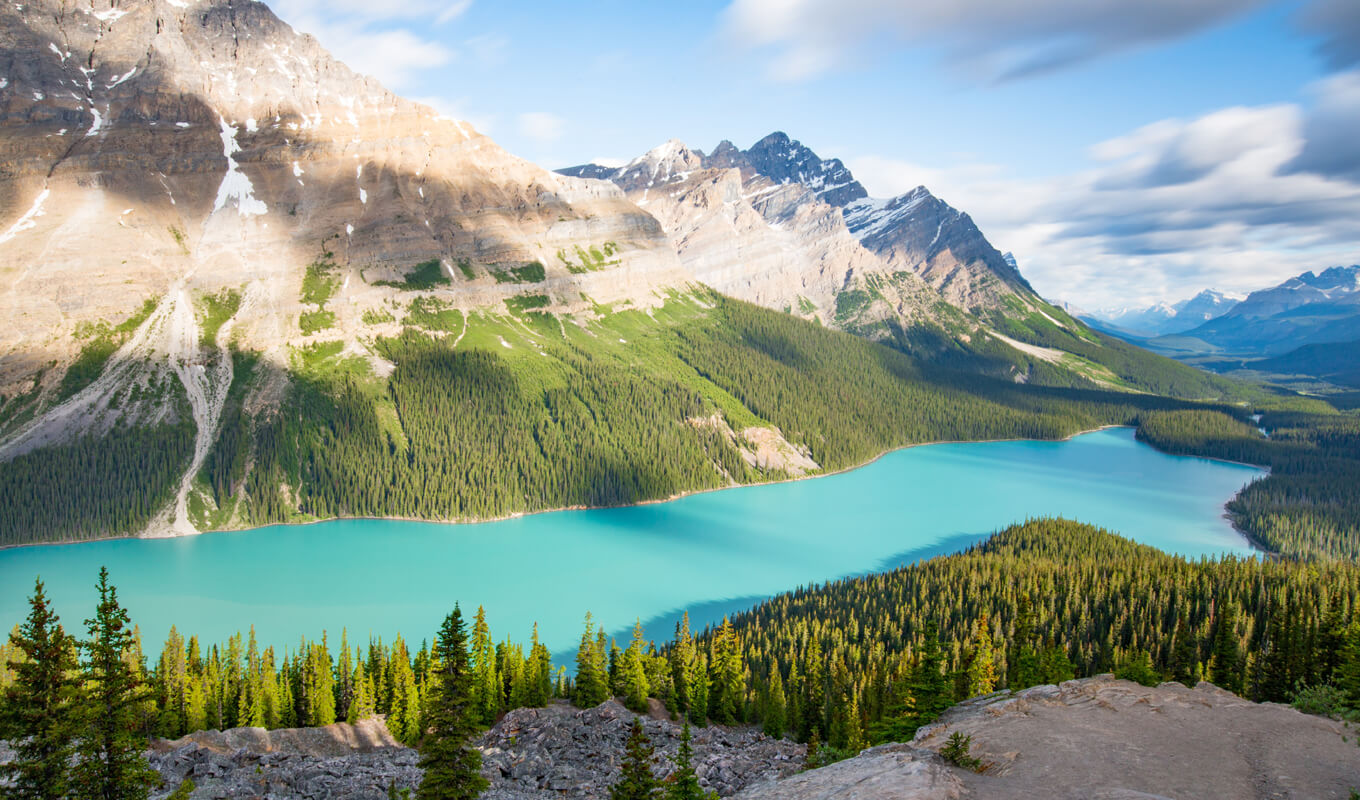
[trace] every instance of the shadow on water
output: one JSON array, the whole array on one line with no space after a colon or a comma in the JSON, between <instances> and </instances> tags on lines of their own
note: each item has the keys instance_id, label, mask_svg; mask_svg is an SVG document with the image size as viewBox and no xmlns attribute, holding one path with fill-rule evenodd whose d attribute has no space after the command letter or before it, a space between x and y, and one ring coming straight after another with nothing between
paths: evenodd
<instances>
[{"instance_id":1,"label":"shadow on water","mask_svg":"<svg viewBox=\"0 0 1360 800\"><path fill-rule=\"evenodd\" d=\"M675 631L685 613L689 614L691 631L697 636L706 629L717 626L725 616L729 617L748 610L776 595L750 595L741 597L718 599L668 611L643 620L644 637L658 644L671 641ZM961 552L990 538L991 532L983 534L958 534L925 546L913 548L885 558L873 568L827 580L827 582L888 571L940 556ZM576 649L564 649L552 653L553 665L567 667L569 672L574 670ZM633 634L632 623L624 627L609 631L608 635L622 648L626 647ZM801 585L788 589L794 591L805 587ZM813 582L813 587L823 582Z\"/></svg>"}]
</instances>

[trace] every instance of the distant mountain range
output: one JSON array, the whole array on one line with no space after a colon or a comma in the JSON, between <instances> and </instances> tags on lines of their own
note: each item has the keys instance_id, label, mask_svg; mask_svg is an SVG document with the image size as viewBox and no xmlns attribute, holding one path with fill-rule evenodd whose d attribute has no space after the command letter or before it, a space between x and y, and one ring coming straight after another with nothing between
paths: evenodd
<instances>
[{"instance_id":1,"label":"distant mountain range","mask_svg":"<svg viewBox=\"0 0 1360 800\"><path fill-rule=\"evenodd\" d=\"M1085 312L1080 315L1103 327L1111 327L1138 336L1150 337L1188 330L1229 311L1243 298L1207 288L1195 296L1173 304L1162 302L1148 307L1109 309L1092 312Z\"/></svg>"},{"instance_id":2,"label":"distant mountain range","mask_svg":"<svg viewBox=\"0 0 1360 800\"><path fill-rule=\"evenodd\" d=\"M1350 385L1360 383L1360 364L1355 359L1360 350L1360 265L1332 267L1316 274L1312 270L1238 300L1209 289L1182 303L1130 310L1073 313L1095 328L1160 353L1219 370L1244 368L1278 374L1307 375Z\"/></svg>"}]
</instances>

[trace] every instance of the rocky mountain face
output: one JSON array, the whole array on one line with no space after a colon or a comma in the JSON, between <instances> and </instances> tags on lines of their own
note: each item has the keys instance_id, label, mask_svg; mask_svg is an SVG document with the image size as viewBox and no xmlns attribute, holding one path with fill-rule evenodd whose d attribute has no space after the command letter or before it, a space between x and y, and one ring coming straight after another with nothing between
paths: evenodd
<instances>
[{"instance_id":1,"label":"rocky mountain face","mask_svg":"<svg viewBox=\"0 0 1360 800\"><path fill-rule=\"evenodd\" d=\"M1328 268L1317 275L1310 271L1269 288L1254 292L1224 314L1186 331L1184 336L1200 340L1219 350L1236 354L1281 354L1306 345L1360 340L1360 266Z\"/></svg>"},{"instance_id":2,"label":"rocky mountain face","mask_svg":"<svg viewBox=\"0 0 1360 800\"><path fill-rule=\"evenodd\" d=\"M1035 310L1040 302L1011 262L989 244L969 217L936 198L924 186L890 200L874 200L838 159L825 160L784 133L773 133L743 151L725 140L708 155L673 140L616 169L585 165L559 170L566 175L610 180L625 190L630 198L658 218L671 237L681 260L695 278L739 298L873 336L927 322L961 330L977 327L965 314L1006 315Z\"/></svg>"},{"instance_id":3,"label":"rocky mountain face","mask_svg":"<svg viewBox=\"0 0 1360 800\"><path fill-rule=\"evenodd\" d=\"M388 370L366 345L377 333L392 333L406 303L396 285L423 264L448 305L463 309L493 307L520 294L543 295L552 309L587 310L597 303L655 304L658 291L689 281L660 225L610 184L560 176L510 155L469 125L397 96L333 59L312 37L299 34L253 0L35 0L0 6L0 318L0 398L23 401L22 413L5 408L0 459L117 425L192 416L199 432L195 467L206 454L232 373L227 344L259 353L284 370L292 352L324 337ZM70 398L61 390L68 365L94 340L118 351L100 379ZM575 270L554 255L581 247L608 250L609 258ZM335 289L308 297L308 266ZM208 299L234 298L223 321ZM182 384L177 401L151 389ZM130 384L149 400L128 402Z\"/></svg>"}]
</instances>

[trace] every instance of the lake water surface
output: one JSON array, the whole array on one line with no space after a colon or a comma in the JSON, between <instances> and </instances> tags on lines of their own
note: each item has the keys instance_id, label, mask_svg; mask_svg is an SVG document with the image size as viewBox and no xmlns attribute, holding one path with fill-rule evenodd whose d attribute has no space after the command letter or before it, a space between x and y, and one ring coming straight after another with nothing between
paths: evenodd
<instances>
[{"instance_id":1,"label":"lake water surface","mask_svg":"<svg viewBox=\"0 0 1360 800\"><path fill-rule=\"evenodd\" d=\"M333 648L344 625L353 643L401 632L410 641L428 639L457 600L467 613L484 604L494 636L527 642L535 620L547 645L560 654L576 647L585 611L620 635L640 616L653 639L669 639L678 612L688 609L697 627L775 593L827 579L878 570L961 549L1013 522L1041 516L1062 516L1100 525L1164 550L1191 556L1251 552L1224 517L1223 504L1262 471L1239 465L1163 454L1135 440L1132 429L1108 429L1061 442L1024 441L933 445L896 451L863 468L824 478L694 495L671 502L619 509L554 512L489 523L458 525L377 520L347 520L164 540L123 540L0 550L0 622L6 630L25 616L34 575L41 574L68 630L82 630L81 621L93 612L98 566L107 565L121 600L143 632L149 657L156 656L171 624L212 644L253 623L262 644L294 647L299 637L329 632Z\"/></svg>"}]
</instances>

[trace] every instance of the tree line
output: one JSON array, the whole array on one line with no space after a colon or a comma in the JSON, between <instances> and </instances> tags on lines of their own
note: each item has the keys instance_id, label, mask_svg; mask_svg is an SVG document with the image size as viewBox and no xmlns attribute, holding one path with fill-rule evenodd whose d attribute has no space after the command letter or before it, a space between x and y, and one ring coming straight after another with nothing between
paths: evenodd
<instances>
[{"instance_id":1,"label":"tree line","mask_svg":"<svg viewBox=\"0 0 1360 800\"><path fill-rule=\"evenodd\" d=\"M873 743L904 740L958 700L1004 688L1012 689L1109 672L1143 682L1206 680L1254 700L1284 702L1323 697L1332 713L1360 713L1360 567L1350 563L1226 557L1193 561L1154 550L1088 525L1046 518L1007 528L969 550L880 574L847 579L782 594L701 632L692 631L685 616L668 642L656 644L637 623L629 642L617 643L587 614L572 675L554 667L535 630L528 647L492 635L479 608L467 637L467 710L472 730L482 730L507 711L565 699L586 708L613 697L639 712L655 701L688 724L748 724L810 744L812 763L826 763ZM412 648L402 638L351 648L346 632L333 652L327 635L281 653L240 635L206 649L172 630L156 666L144 667L139 640L127 629L116 642L126 680L142 688L119 718L135 734L171 737L206 727L323 725L382 713L396 738L413 746L422 742L440 697L440 645ZM4 655L7 698L39 661L58 658L59 672L79 674L72 644L33 650L30 626L17 629Z\"/></svg>"},{"instance_id":2,"label":"tree line","mask_svg":"<svg viewBox=\"0 0 1360 800\"><path fill-rule=\"evenodd\" d=\"M1216 457L1269 467L1271 474L1249 485L1227 505L1237 527L1267 550L1304 559L1335 558L1360 559L1360 417L1353 413L1320 413L1313 411L1266 409L1258 421L1263 432L1247 422L1241 412L1235 417L1213 410L1176 410L1145 415L1140 422L1137 437L1171 453Z\"/></svg>"}]
</instances>

